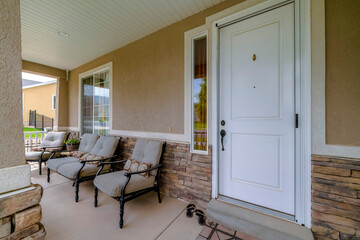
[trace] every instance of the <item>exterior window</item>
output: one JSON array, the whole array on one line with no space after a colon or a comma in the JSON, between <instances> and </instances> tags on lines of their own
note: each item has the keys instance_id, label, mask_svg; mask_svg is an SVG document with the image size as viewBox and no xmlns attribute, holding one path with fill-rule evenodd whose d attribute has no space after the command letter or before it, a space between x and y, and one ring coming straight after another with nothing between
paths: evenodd
<instances>
[{"instance_id":1,"label":"exterior window","mask_svg":"<svg viewBox=\"0 0 360 240\"><path fill-rule=\"evenodd\" d=\"M52 95L52 110L55 110L56 108L56 95Z\"/></svg>"},{"instance_id":2,"label":"exterior window","mask_svg":"<svg viewBox=\"0 0 360 240\"><path fill-rule=\"evenodd\" d=\"M109 70L107 69L93 74L86 77L81 78L81 134L90 133L101 135L105 135L109 133L109 114L110 82Z\"/></svg>"},{"instance_id":3,"label":"exterior window","mask_svg":"<svg viewBox=\"0 0 360 240\"><path fill-rule=\"evenodd\" d=\"M198 151L207 152L208 145L207 142L208 138L207 125L207 37L205 36L193 39L192 46L193 51L192 58L192 147L194 151Z\"/></svg>"}]
</instances>

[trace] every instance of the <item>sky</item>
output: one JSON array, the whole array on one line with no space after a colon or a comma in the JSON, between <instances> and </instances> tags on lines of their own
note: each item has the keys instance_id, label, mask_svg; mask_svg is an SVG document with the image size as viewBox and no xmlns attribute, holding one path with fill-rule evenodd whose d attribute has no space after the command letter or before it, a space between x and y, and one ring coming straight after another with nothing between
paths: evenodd
<instances>
[{"instance_id":1,"label":"sky","mask_svg":"<svg viewBox=\"0 0 360 240\"><path fill-rule=\"evenodd\" d=\"M24 72L22 72L22 79L32 80L34 81L43 82L47 82L57 80L56 78L47 77L40 75L33 74Z\"/></svg>"}]
</instances>

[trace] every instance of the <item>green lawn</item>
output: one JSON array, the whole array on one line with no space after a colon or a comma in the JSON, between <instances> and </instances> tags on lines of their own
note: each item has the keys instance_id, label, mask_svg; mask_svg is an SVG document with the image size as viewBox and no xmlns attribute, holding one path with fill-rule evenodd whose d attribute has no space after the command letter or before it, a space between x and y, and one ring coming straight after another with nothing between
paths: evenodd
<instances>
[{"instance_id":1,"label":"green lawn","mask_svg":"<svg viewBox=\"0 0 360 240\"><path fill-rule=\"evenodd\" d=\"M42 129L32 128L27 127L23 127L23 132L32 132L43 131ZM25 138L29 138L29 134L25 134ZM35 137L36 134L33 134L32 133L32 138L36 138ZM37 137L41 137L41 134L37 134L39 136Z\"/></svg>"},{"instance_id":2,"label":"green lawn","mask_svg":"<svg viewBox=\"0 0 360 240\"><path fill-rule=\"evenodd\" d=\"M207 124L206 123L196 122L194 124L194 130L204 130L208 127L206 126Z\"/></svg>"}]
</instances>

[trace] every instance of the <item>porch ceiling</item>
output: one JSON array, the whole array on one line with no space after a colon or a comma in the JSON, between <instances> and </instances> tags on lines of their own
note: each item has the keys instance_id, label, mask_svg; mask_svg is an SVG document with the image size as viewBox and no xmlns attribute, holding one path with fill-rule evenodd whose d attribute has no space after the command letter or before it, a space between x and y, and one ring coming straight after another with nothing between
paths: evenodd
<instances>
[{"instance_id":1,"label":"porch ceiling","mask_svg":"<svg viewBox=\"0 0 360 240\"><path fill-rule=\"evenodd\" d=\"M126 45L169 25L219 3L225 0L116 0L104 0L100 1L92 0L46 0L21 0L22 51L22 58L26 60L63 69L73 69L107 53ZM68 36L60 36L58 32L71 34Z\"/></svg>"}]
</instances>

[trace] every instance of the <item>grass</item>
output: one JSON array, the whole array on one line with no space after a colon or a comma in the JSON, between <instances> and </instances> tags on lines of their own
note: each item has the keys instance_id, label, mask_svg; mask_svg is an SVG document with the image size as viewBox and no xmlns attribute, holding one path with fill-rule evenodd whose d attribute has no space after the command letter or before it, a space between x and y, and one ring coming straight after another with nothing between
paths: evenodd
<instances>
[{"instance_id":1,"label":"grass","mask_svg":"<svg viewBox=\"0 0 360 240\"><path fill-rule=\"evenodd\" d=\"M203 130L207 128L206 123L196 122L194 124L194 130Z\"/></svg>"},{"instance_id":2,"label":"grass","mask_svg":"<svg viewBox=\"0 0 360 240\"><path fill-rule=\"evenodd\" d=\"M32 128L27 127L23 127L23 132L34 132L43 131L42 129ZM25 138L29 138L30 136L29 136L30 134L26 134L25 133ZM34 138L35 138L35 136L36 134L31 134L32 135L31 137ZM39 136L37 137L41 137L41 134L37 134Z\"/></svg>"}]
</instances>

